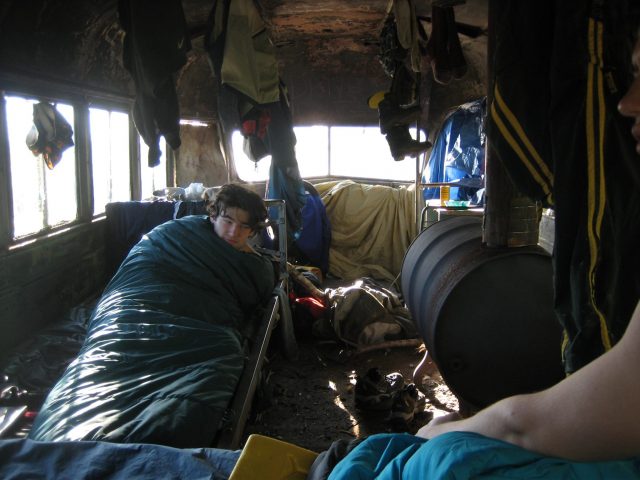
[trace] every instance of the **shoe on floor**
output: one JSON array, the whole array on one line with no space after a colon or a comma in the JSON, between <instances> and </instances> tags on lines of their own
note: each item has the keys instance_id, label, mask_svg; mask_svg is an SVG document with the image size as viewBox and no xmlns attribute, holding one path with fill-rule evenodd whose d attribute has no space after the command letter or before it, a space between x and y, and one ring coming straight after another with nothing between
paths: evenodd
<instances>
[{"instance_id":1,"label":"shoe on floor","mask_svg":"<svg viewBox=\"0 0 640 480\"><path fill-rule=\"evenodd\" d=\"M397 429L405 429L413 420L415 415L419 412L423 410L426 403L426 398L424 394L418 390L415 384L410 383L394 394L389 417L390 423Z\"/></svg>"},{"instance_id":2,"label":"shoe on floor","mask_svg":"<svg viewBox=\"0 0 640 480\"><path fill-rule=\"evenodd\" d=\"M391 408L393 401L393 395L404 387L404 378L400 373L396 372L383 376L377 367L374 367L369 369L365 375L356 377L356 383L354 391L356 407L363 410L379 411L388 410Z\"/></svg>"}]
</instances>

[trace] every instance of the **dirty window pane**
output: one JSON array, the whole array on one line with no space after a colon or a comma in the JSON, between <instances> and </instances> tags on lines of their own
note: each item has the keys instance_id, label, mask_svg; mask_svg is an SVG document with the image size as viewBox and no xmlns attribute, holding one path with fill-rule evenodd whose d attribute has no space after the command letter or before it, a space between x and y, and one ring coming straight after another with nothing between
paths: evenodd
<instances>
[{"instance_id":1,"label":"dirty window pane","mask_svg":"<svg viewBox=\"0 0 640 480\"><path fill-rule=\"evenodd\" d=\"M328 126L312 126L308 127L293 127L296 138L295 152L301 176L305 178L328 175L329 168L328 163L329 150L328 145ZM237 130L232 137L232 145L237 172L240 178L250 182L268 180L271 162L271 154L254 163L243 151L243 137Z\"/></svg>"},{"instance_id":2,"label":"dirty window pane","mask_svg":"<svg viewBox=\"0 0 640 480\"><path fill-rule=\"evenodd\" d=\"M403 181L410 181L415 180L416 160L408 157L401 161L393 161L385 136L380 133L379 127L332 127L330 132L331 154L330 175L340 176ZM412 134L415 139L415 128Z\"/></svg>"},{"instance_id":3,"label":"dirty window pane","mask_svg":"<svg viewBox=\"0 0 640 480\"><path fill-rule=\"evenodd\" d=\"M245 181L249 182L264 181L268 179L271 162L271 154L265 157L256 162L250 159L243 151L243 143L244 139L242 135L239 131L235 131L232 136L232 145L234 161L239 178Z\"/></svg>"},{"instance_id":4,"label":"dirty window pane","mask_svg":"<svg viewBox=\"0 0 640 480\"><path fill-rule=\"evenodd\" d=\"M296 147L296 155L301 175L304 178L322 176L327 176L329 173L329 128L325 126L312 126L310 127L295 127L294 131L297 140Z\"/></svg>"},{"instance_id":5,"label":"dirty window pane","mask_svg":"<svg viewBox=\"0 0 640 480\"><path fill-rule=\"evenodd\" d=\"M148 199L152 197L154 191L167 187L166 158L166 142L163 140L160 141L160 152L161 150L160 163L156 167L150 168L148 165L148 154L149 148L140 136L139 138L139 144L141 171L141 191L142 199Z\"/></svg>"},{"instance_id":6,"label":"dirty window pane","mask_svg":"<svg viewBox=\"0 0 640 480\"><path fill-rule=\"evenodd\" d=\"M385 179L399 181L413 181L415 177L416 163L414 159L408 157L401 161L393 161L385 136L380 133L379 127L337 127L314 126L310 127L295 127L296 143L296 157L302 178L321 177L330 175L357 178ZM250 160L244 152L242 135L237 130L232 137L232 144L236 168L240 178L246 181L263 181L268 179L271 160L271 156L267 156L257 162ZM415 129L411 129L412 138L415 138Z\"/></svg>"},{"instance_id":7,"label":"dirty window pane","mask_svg":"<svg viewBox=\"0 0 640 480\"><path fill-rule=\"evenodd\" d=\"M131 199L130 188L129 133L129 119L126 113L119 112L96 108L89 108L93 177L94 215L104 213L106 203L117 201L126 201Z\"/></svg>"},{"instance_id":8,"label":"dirty window pane","mask_svg":"<svg viewBox=\"0 0 640 480\"><path fill-rule=\"evenodd\" d=\"M38 100L19 97L6 97L6 110L8 130L14 223L14 239L39 232L43 229L74 221L77 217L75 147L71 146L64 151L60 160L51 171L47 166L41 156L34 156L26 144L26 138L33 124L33 106ZM74 111L72 106L59 103L55 106L70 125L74 126Z\"/></svg>"}]
</instances>

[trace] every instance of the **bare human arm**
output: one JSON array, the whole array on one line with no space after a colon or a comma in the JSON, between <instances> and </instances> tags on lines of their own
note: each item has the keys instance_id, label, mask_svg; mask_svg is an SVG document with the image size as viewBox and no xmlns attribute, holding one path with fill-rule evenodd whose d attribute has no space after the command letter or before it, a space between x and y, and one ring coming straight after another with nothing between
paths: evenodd
<instances>
[{"instance_id":1,"label":"bare human arm","mask_svg":"<svg viewBox=\"0 0 640 480\"><path fill-rule=\"evenodd\" d=\"M499 439L542 454L580 461L622 459L640 455L640 301L633 314L626 332L621 340L609 351L552 387L537 393L506 398L464 420L445 422L432 422L419 430L416 435L429 438L451 431L468 431Z\"/></svg>"}]
</instances>

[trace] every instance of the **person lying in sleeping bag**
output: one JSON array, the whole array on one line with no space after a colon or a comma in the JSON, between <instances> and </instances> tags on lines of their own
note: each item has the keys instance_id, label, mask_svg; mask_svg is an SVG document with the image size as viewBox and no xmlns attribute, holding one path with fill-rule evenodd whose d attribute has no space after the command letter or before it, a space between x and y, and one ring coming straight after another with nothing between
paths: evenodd
<instances>
[{"instance_id":1,"label":"person lying in sleeping bag","mask_svg":"<svg viewBox=\"0 0 640 480\"><path fill-rule=\"evenodd\" d=\"M228 418L227 409L245 365L251 340L258 328L263 308L271 296L275 283L275 274L272 262L252 249L248 242L263 226L268 212L260 196L238 185L227 184L207 204L209 215L193 215L163 223L144 236L132 249L105 289L89 321L86 339L79 353L49 394L35 421L29 438L42 441L97 440L126 443L141 442L180 447L207 447Z\"/></svg>"}]
</instances>

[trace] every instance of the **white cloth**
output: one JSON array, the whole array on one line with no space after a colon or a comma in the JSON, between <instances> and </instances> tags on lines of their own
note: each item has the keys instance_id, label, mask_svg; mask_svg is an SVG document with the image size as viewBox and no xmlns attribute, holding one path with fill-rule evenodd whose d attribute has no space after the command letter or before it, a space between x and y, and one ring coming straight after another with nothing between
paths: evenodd
<instances>
[{"instance_id":1,"label":"white cloth","mask_svg":"<svg viewBox=\"0 0 640 480\"><path fill-rule=\"evenodd\" d=\"M415 215L415 186L392 187L380 185L365 185L346 180L337 182L326 182L315 185L325 205L332 229L329 268L330 273L346 280L368 277L393 282L400 273L404 256L410 244L417 234Z\"/></svg>"}]
</instances>

